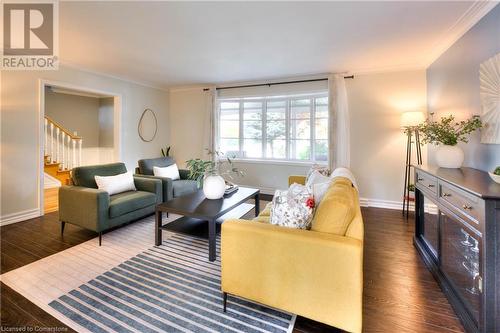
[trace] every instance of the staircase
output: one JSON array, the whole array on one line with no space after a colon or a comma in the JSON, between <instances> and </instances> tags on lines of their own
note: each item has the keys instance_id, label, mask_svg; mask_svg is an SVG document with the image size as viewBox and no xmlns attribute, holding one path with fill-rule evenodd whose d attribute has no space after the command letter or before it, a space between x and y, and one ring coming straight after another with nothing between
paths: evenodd
<instances>
[{"instance_id":1,"label":"staircase","mask_svg":"<svg viewBox=\"0 0 500 333\"><path fill-rule=\"evenodd\" d=\"M45 115L45 120L44 171L48 174L59 180L64 185L68 185L70 182L70 173L71 169L81 165L82 153L82 137L77 136L76 132L72 133Z\"/></svg>"}]
</instances>

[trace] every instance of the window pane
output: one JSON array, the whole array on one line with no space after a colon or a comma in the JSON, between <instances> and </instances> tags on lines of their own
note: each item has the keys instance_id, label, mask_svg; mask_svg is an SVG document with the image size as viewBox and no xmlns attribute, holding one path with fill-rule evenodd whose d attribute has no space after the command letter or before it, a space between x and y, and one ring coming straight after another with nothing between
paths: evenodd
<instances>
[{"instance_id":1,"label":"window pane","mask_svg":"<svg viewBox=\"0 0 500 333\"><path fill-rule=\"evenodd\" d=\"M228 120L224 120L220 122L220 135L221 137L230 138L238 138L239 136L239 123L238 121Z\"/></svg>"},{"instance_id":2,"label":"window pane","mask_svg":"<svg viewBox=\"0 0 500 333\"><path fill-rule=\"evenodd\" d=\"M300 100L292 100L291 105L291 118L294 119L299 119L310 118L310 100L308 99L302 99Z\"/></svg>"},{"instance_id":3,"label":"window pane","mask_svg":"<svg viewBox=\"0 0 500 333\"><path fill-rule=\"evenodd\" d=\"M286 101L282 100L269 100L271 101L267 101L267 107L270 108L285 108L286 106Z\"/></svg>"},{"instance_id":4,"label":"window pane","mask_svg":"<svg viewBox=\"0 0 500 333\"><path fill-rule=\"evenodd\" d=\"M221 120L239 120L239 110L237 109L229 109L227 110L221 110L220 116Z\"/></svg>"},{"instance_id":5,"label":"window pane","mask_svg":"<svg viewBox=\"0 0 500 333\"><path fill-rule=\"evenodd\" d=\"M290 125L290 137L293 139L309 139L310 137L310 120L304 120L298 119L300 120L291 120Z\"/></svg>"},{"instance_id":6,"label":"window pane","mask_svg":"<svg viewBox=\"0 0 500 333\"><path fill-rule=\"evenodd\" d=\"M266 134L267 140L271 140L279 138L281 139L285 139L286 137L286 126L285 121L268 121L266 125Z\"/></svg>"},{"instance_id":7,"label":"window pane","mask_svg":"<svg viewBox=\"0 0 500 333\"><path fill-rule=\"evenodd\" d=\"M228 109L239 109L239 102L221 102L220 105L221 110Z\"/></svg>"},{"instance_id":8,"label":"window pane","mask_svg":"<svg viewBox=\"0 0 500 333\"><path fill-rule=\"evenodd\" d=\"M315 138L318 139L323 139L327 140L328 138L328 119L316 119L315 122Z\"/></svg>"},{"instance_id":9,"label":"window pane","mask_svg":"<svg viewBox=\"0 0 500 333\"><path fill-rule=\"evenodd\" d=\"M257 138L261 139L262 137L262 122L260 121L244 121L243 124L243 129L244 133L243 137L246 138Z\"/></svg>"},{"instance_id":10,"label":"window pane","mask_svg":"<svg viewBox=\"0 0 500 333\"><path fill-rule=\"evenodd\" d=\"M321 106L316 106L316 115L315 113L316 118L327 118L328 116L328 106L319 105Z\"/></svg>"},{"instance_id":11,"label":"window pane","mask_svg":"<svg viewBox=\"0 0 500 333\"><path fill-rule=\"evenodd\" d=\"M262 118L262 102L245 102L244 105L244 120L261 120Z\"/></svg>"},{"instance_id":12,"label":"window pane","mask_svg":"<svg viewBox=\"0 0 500 333\"><path fill-rule=\"evenodd\" d=\"M254 139L245 139L243 145L243 149L244 155L245 157L262 158L262 140Z\"/></svg>"},{"instance_id":13,"label":"window pane","mask_svg":"<svg viewBox=\"0 0 500 333\"><path fill-rule=\"evenodd\" d=\"M291 140L290 142L291 148L290 146L291 157L292 159L303 160L310 160L311 156L310 147L310 141L308 140Z\"/></svg>"},{"instance_id":14,"label":"window pane","mask_svg":"<svg viewBox=\"0 0 500 333\"><path fill-rule=\"evenodd\" d=\"M316 140L315 143L315 160L318 161L327 161L328 159L328 140Z\"/></svg>"},{"instance_id":15,"label":"window pane","mask_svg":"<svg viewBox=\"0 0 500 333\"><path fill-rule=\"evenodd\" d=\"M239 140L237 139L220 139L220 149L222 153L228 156L234 156L234 155L238 156L239 154Z\"/></svg>"},{"instance_id":16,"label":"window pane","mask_svg":"<svg viewBox=\"0 0 500 333\"><path fill-rule=\"evenodd\" d=\"M267 119L270 120L284 120L286 117L286 109L284 108L269 108L268 106L267 113Z\"/></svg>"},{"instance_id":17,"label":"window pane","mask_svg":"<svg viewBox=\"0 0 500 333\"><path fill-rule=\"evenodd\" d=\"M268 138L266 152L266 157L268 158L281 159L285 159L286 157L286 140L280 139L278 139L270 140Z\"/></svg>"},{"instance_id":18,"label":"window pane","mask_svg":"<svg viewBox=\"0 0 500 333\"><path fill-rule=\"evenodd\" d=\"M321 98L317 98L316 97L315 102L317 106L320 105L328 105L328 97L319 97Z\"/></svg>"}]
</instances>

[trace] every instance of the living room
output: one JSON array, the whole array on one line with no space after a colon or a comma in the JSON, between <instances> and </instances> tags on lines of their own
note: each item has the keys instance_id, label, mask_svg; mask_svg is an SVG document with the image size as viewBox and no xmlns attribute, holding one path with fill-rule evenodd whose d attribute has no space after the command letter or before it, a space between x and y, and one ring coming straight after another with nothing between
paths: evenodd
<instances>
[{"instance_id":1,"label":"living room","mask_svg":"<svg viewBox=\"0 0 500 333\"><path fill-rule=\"evenodd\" d=\"M238 331L337 332L500 332L500 264L498 221L500 217L500 5L489 1L427 2L128 2L42 1L39 5L2 1L4 46L1 76L1 330L104 331ZM48 179L55 183L53 213L45 209ZM92 118L95 126L91 128L83 120Z\"/></svg>"}]
</instances>

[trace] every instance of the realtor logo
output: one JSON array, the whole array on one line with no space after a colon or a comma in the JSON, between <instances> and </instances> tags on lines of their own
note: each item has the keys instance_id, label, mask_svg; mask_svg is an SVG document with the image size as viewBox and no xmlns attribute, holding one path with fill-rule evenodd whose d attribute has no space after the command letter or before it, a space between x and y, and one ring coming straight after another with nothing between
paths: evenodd
<instances>
[{"instance_id":1,"label":"realtor logo","mask_svg":"<svg viewBox=\"0 0 500 333\"><path fill-rule=\"evenodd\" d=\"M2 44L3 48L1 66L1 70L52 70L58 68L58 3L55 1L44 1L42 2L27 3L15 2L3 2L2 7L3 28L2 37Z\"/></svg>"}]
</instances>

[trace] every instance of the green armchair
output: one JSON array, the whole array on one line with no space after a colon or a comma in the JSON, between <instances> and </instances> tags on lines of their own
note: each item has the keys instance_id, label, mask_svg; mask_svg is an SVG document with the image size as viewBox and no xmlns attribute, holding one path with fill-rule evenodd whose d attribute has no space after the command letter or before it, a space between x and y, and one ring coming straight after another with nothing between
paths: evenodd
<instances>
[{"instance_id":1,"label":"green armchair","mask_svg":"<svg viewBox=\"0 0 500 333\"><path fill-rule=\"evenodd\" d=\"M163 158L142 159L138 161L138 166L136 169L136 176L145 177L154 179L158 179L162 181L163 195L163 201L165 202L173 198L192 193L198 191L197 182L188 178L189 170L179 169L180 179L178 180L173 180L169 178L154 176L153 173L153 167L168 167L176 162L170 157L161 157Z\"/></svg>"},{"instance_id":2,"label":"green armchair","mask_svg":"<svg viewBox=\"0 0 500 333\"><path fill-rule=\"evenodd\" d=\"M134 176L134 181L137 191L129 191L111 195L104 191L97 188L94 176L111 176L127 172L126 166L122 163L114 163L110 164L80 167L72 169L72 178L73 186L62 186L59 190L59 218L61 222L61 231L63 235L65 223L69 223L97 232L99 236L99 246L102 242L102 232L109 229L144 217L154 213L156 205L162 202L163 197L162 190L162 184L160 180L151 179Z\"/></svg>"}]
</instances>

